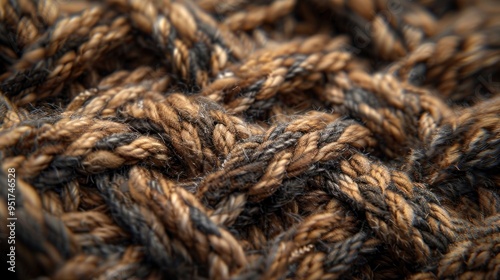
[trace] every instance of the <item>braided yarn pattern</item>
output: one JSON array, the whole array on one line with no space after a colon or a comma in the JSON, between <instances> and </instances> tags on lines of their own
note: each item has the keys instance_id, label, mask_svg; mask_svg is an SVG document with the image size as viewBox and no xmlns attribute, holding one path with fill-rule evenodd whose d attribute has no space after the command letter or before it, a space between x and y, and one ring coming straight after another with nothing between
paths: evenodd
<instances>
[{"instance_id":1,"label":"braided yarn pattern","mask_svg":"<svg viewBox=\"0 0 500 280\"><path fill-rule=\"evenodd\" d=\"M7 251L8 185L8 170L15 169L16 263L17 279L236 279L500 279L500 2L493 0L222 0L0 0L0 226L2 259Z\"/></svg>"}]
</instances>

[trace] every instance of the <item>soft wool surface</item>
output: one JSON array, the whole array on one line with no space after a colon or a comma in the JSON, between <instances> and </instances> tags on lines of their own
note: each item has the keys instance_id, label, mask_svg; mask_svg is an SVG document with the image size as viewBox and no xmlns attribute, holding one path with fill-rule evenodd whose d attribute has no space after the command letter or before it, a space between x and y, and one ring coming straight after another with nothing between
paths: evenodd
<instances>
[{"instance_id":1,"label":"soft wool surface","mask_svg":"<svg viewBox=\"0 0 500 280\"><path fill-rule=\"evenodd\" d=\"M7 261L9 228L4 225L12 214L8 208L9 194L14 195L16 272L19 279L140 279L411 279L458 278L499 279L500 269L500 1L463 0L303 0L248 1L244 0L121 0L95 1L1 0L0 11L0 220L2 263ZM14 187L6 182L15 174Z\"/></svg>"}]
</instances>

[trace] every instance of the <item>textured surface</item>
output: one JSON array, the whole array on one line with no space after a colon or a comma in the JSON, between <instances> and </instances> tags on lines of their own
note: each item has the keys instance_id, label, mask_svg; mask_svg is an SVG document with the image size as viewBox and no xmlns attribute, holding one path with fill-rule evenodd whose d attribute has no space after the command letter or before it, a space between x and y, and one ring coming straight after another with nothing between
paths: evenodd
<instances>
[{"instance_id":1,"label":"textured surface","mask_svg":"<svg viewBox=\"0 0 500 280\"><path fill-rule=\"evenodd\" d=\"M19 278L86 279L365 279L500 278L500 2L465 0L331 0L327 1L165 0L55 1L38 0L0 0L0 218L2 225L8 216L8 173L15 167L16 263ZM1 241L2 262L8 247ZM8 228L0 226L2 237L9 235Z\"/></svg>"}]
</instances>

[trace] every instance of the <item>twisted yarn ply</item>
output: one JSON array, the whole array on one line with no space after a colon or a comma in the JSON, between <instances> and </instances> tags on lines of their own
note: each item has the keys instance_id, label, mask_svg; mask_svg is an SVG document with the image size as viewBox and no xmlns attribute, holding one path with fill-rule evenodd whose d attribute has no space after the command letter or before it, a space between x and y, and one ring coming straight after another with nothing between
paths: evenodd
<instances>
[{"instance_id":1,"label":"twisted yarn ply","mask_svg":"<svg viewBox=\"0 0 500 280\"><path fill-rule=\"evenodd\" d=\"M16 272L5 272L20 279L500 279L500 2L493 0L221 0L0 0L0 249L4 265L14 247ZM14 222L15 231L3 224Z\"/></svg>"}]
</instances>

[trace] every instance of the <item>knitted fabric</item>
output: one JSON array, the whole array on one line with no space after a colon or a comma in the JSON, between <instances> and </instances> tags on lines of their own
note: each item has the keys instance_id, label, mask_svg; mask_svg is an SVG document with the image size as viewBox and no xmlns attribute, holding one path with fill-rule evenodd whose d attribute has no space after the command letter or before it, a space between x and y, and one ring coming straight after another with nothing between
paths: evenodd
<instances>
[{"instance_id":1,"label":"knitted fabric","mask_svg":"<svg viewBox=\"0 0 500 280\"><path fill-rule=\"evenodd\" d=\"M10 260L8 254L14 247L16 278L23 279L242 279L500 279L500 2L484 0L221 0L0 0L0 244L2 263ZM15 222L14 245L7 242L13 231L4 225Z\"/></svg>"}]
</instances>

